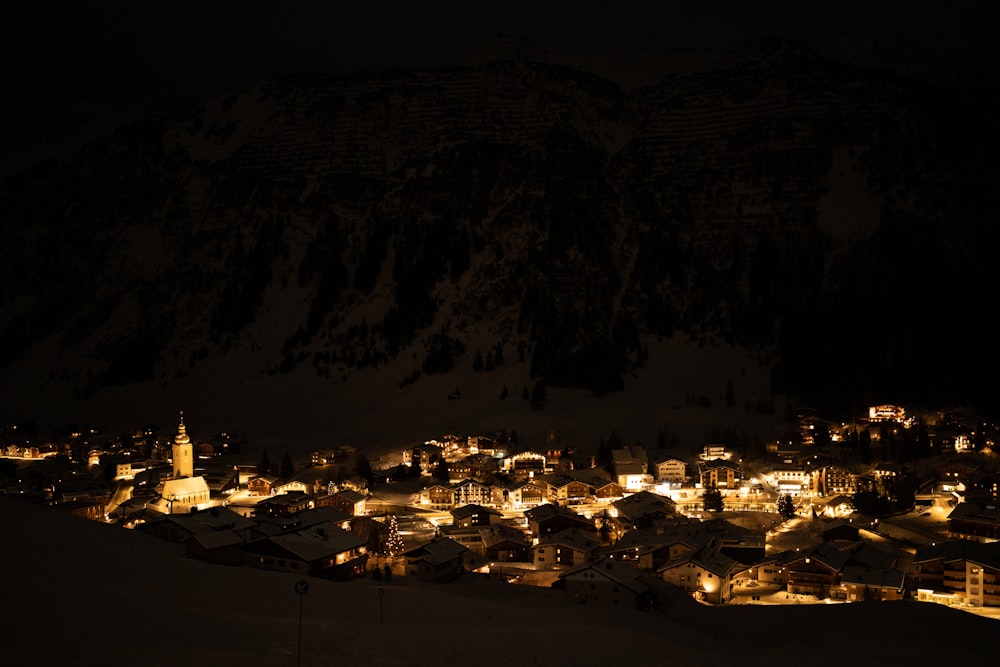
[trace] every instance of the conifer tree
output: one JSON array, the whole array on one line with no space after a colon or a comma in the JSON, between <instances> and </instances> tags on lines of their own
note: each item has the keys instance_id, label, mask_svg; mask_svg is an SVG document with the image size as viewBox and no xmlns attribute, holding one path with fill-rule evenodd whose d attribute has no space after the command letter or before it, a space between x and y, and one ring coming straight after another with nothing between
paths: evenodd
<instances>
[{"instance_id":1,"label":"conifer tree","mask_svg":"<svg viewBox=\"0 0 1000 667\"><path fill-rule=\"evenodd\" d=\"M391 557L396 556L402 553L404 549L404 543L399 531L396 514L389 515L387 534L384 544L384 550L385 554Z\"/></svg>"}]
</instances>

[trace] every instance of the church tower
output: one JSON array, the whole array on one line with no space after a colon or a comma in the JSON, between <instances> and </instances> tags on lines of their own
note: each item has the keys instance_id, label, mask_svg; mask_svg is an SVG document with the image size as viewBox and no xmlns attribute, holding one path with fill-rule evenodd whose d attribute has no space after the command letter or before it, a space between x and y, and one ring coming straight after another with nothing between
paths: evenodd
<instances>
[{"instance_id":1,"label":"church tower","mask_svg":"<svg viewBox=\"0 0 1000 667\"><path fill-rule=\"evenodd\" d=\"M193 448L190 438L187 434L183 418L183 410L180 413L180 422L177 435L175 436L172 453L173 479L179 479L185 477L192 477L194 472L193 463Z\"/></svg>"}]
</instances>

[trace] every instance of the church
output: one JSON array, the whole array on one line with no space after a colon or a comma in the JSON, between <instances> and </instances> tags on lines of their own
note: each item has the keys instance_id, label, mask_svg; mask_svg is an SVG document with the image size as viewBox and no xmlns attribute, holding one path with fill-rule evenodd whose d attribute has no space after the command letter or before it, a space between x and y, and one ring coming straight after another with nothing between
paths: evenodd
<instances>
[{"instance_id":1,"label":"church","mask_svg":"<svg viewBox=\"0 0 1000 667\"><path fill-rule=\"evenodd\" d=\"M172 447L172 473L171 478L163 482L159 497L147 504L148 508L164 514L181 514L206 508L211 505L209 488L203 476L194 476L194 449L184 423L183 412L181 410L179 428Z\"/></svg>"}]
</instances>

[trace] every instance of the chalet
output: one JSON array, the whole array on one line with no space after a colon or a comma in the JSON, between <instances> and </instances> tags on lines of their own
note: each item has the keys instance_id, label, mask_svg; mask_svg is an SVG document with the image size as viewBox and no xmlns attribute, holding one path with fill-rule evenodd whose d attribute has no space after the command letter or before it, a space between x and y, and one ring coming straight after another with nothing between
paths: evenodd
<instances>
[{"instance_id":1,"label":"chalet","mask_svg":"<svg viewBox=\"0 0 1000 667\"><path fill-rule=\"evenodd\" d=\"M551 569L561 566L575 566L589 561L600 545L599 541L592 533L582 531L576 528L568 528L556 533L543 537L532 547L533 561L537 569Z\"/></svg>"},{"instance_id":2,"label":"chalet","mask_svg":"<svg viewBox=\"0 0 1000 667\"><path fill-rule=\"evenodd\" d=\"M750 529L721 518L716 518L701 522L701 527L704 532L712 537L714 548L741 563L755 563L764 558L766 549L766 535L763 531Z\"/></svg>"},{"instance_id":3,"label":"chalet","mask_svg":"<svg viewBox=\"0 0 1000 667\"><path fill-rule=\"evenodd\" d=\"M230 466L212 466L201 471L201 475L209 489L210 497L215 498L227 498L239 489L239 479L238 472Z\"/></svg>"},{"instance_id":4,"label":"chalet","mask_svg":"<svg viewBox=\"0 0 1000 667\"><path fill-rule=\"evenodd\" d=\"M600 548L598 554L618 560L632 561L636 568L643 571L655 571L664 564L687 554L692 554L713 545L714 537L705 531L689 530L686 525L673 527L669 526L658 526L633 530L626 533L614 544Z\"/></svg>"},{"instance_id":5,"label":"chalet","mask_svg":"<svg viewBox=\"0 0 1000 667\"><path fill-rule=\"evenodd\" d=\"M244 563L249 566L270 570L337 579L344 579L364 573L367 559L365 541L332 523L324 523L297 532L276 535L243 545Z\"/></svg>"},{"instance_id":6,"label":"chalet","mask_svg":"<svg viewBox=\"0 0 1000 667\"><path fill-rule=\"evenodd\" d=\"M313 496L297 491L272 496L257 503L254 510L254 515L258 517L264 516L287 515L295 514L315 507L315 502Z\"/></svg>"},{"instance_id":7,"label":"chalet","mask_svg":"<svg viewBox=\"0 0 1000 667\"><path fill-rule=\"evenodd\" d=\"M367 499L365 495L356 491L347 489L333 494L323 496L316 498L315 503L316 507L333 507L351 516L360 516L366 514L366 503Z\"/></svg>"},{"instance_id":8,"label":"chalet","mask_svg":"<svg viewBox=\"0 0 1000 667\"><path fill-rule=\"evenodd\" d=\"M459 482L466 479L485 480L499 470L499 462L496 458L483 454L472 454L459 460L446 462L449 480L453 482Z\"/></svg>"},{"instance_id":9,"label":"chalet","mask_svg":"<svg viewBox=\"0 0 1000 667\"><path fill-rule=\"evenodd\" d=\"M425 474L429 474L434 467L443 459L443 452L442 447L431 443L425 443L403 451L403 464L412 467L417 467Z\"/></svg>"},{"instance_id":10,"label":"chalet","mask_svg":"<svg viewBox=\"0 0 1000 667\"><path fill-rule=\"evenodd\" d=\"M950 537L982 542L991 542L1000 540L1000 508L996 505L981 505L969 502L958 503L948 516Z\"/></svg>"},{"instance_id":11,"label":"chalet","mask_svg":"<svg viewBox=\"0 0 1000 667\"><path fill-rule=\"evenodd\" d=\"M640 447L628 447L623 449L612 450L612 458L613 468L619 485L628 491L638 491L653 481L653 477L648 471L648 463L645 451Z\"/></svg>"},{"instance_id":12,"label":"chalet","mask_svg":"<svg viewBox=\"0 0 1000 667\"><path fill-rule=\"evenodd\" d=\"M242 547L245 542L234 532L230 530L218 530L220 531L203 532L193 534L183 541L186 555L213 564L240 566L243 562Z\"/></svg>"},{"instance_id":13,"label":"chalet","mask_svg":"<svg viewBox=\"0 0 1000 667\"><path fill-rule=\"evenodd\" d=\"M345 512L335 507L316 507L303 510L295 514L289 516L299 530L327 523L332 523L338 526L345 531L350 531L352 523L352 516Z\"/></svg>"},{"instance_id":14,"label":"chalet","mask_svg":"<svg viewBox=\"0 0 1000 667\"><path fill-rule=\"evenodd\" d=\"M567 599L577 603L610 605L645 610L651 608L655 592L645 576L628 563L607 559L595 562L582 564L559 574L553 586L564 588Z\"/></svg>"},{"instance_id":15,"label":"chalet","mask_svg":"<svg viewBox=\"0 0 1000 667\"><path fill-rule=\"evenodd\" d=\"M608 480L603 482L595 483L593 493L598 502L607 502L622 498L625 492L622 486L615 481Z\"/></svg>"},{"instance_id":16,"label":"chalet","mask_svg":"<svg viewBox=\"0 0 1000 667\"><path fill-rule=\"evenodd\" d=\"M469 504L454 509L450 512L453 518L453 526L463 528L487 526L500 522L504 516L498 511L494 509L475 504Z\"/></svg>"},{"instance_id":17,"label":"chalet","mask_svg":"<svg viewBox=\"0 0 1000 667\"><path fill-rule=\"evenodd\" d=\"M850 495L854 493L856 489L854 475L850 470L836 465L825 465L809 471L809 489L814 495L824 496L842 494Z\"/></svg>"},{"instance_id":18,"label":"chalet","mask_svg":"<svg viewBox=\"0 0 1000 667\"><path fill-rule=\"evenodd\" d=\"M803 466L797 463L779 464L774 467L770 474L770 482L776 489L779 494L796 496L804 494L809 489L809 475Z\"/></svg>"},{"instance_id":19,"label":"chalet","mask_svg":"<svg viewBox=\"0 0 1000 667\"><path fill-rule=\"evenodd\" d=\"M236 536L241 543L251 540L253 529L256 525L256 521L247 518L225 507L213 507L208 510L180 515L168 515L139 525L137 529L158 538L177 543L182 543L193 535L215 532L228 532Z\"/></svg>"},{"instance_id":20,"label":"chalet","mask_svg":"<svg viewBox=\"0 0 1000 667\"><path fill-rule=\"evenodd\" d=\"M289 479L279 480L274 483L272 487L272 494L279 495L295 492L300 492L308 495L312 490L311 485L304 481L296 478L297 479Z\"/></svg>"},{"instance_id":21,"label":"chalet","mask_svg":"<svg viewBox=\"0 0 1000 667\"><path fill-rule=\"evenodd\" d=\"M456 505L455 498L455 492L453 488L442 485L433 485L422 490L419 495L419 502L421 507L434 510L448 510Z\"/></svg>"},{"instance_id":22,"label":"chalet","mask_svg":"<svg viewBox=\"0 0 1000 667\"><path fill-rule=\"evenodd\" d=\"M641 491L629 495L612 503L619 519L624 524L628 524L633 527L651 524L653 521L676 515L676 503L668 497L646 491Z\"/></svg>"},{"instance_id":23,"label":"chalet","mask_svg":"<svg viewBox=\"0 0 1000 667\"><path fill-rule=\"evenodd\" d=\"M441 583L453 580L468 569L473 569L474 561L473 556L468 548L448 538L438 538L428 543L404 553L403 556L406 560L406 576L414 576L425 582Z\"/></svg>"},{"instance_id":24,"label":"chalet","mask_svg":"<svg viewBox=\"0 0 1000 667\"><path fill-rule=\"evenodd\" d=\"M810 501L811 507L817 516L823 516L829 518L834 518L848 513L853 512L852 497L845 495L839 494L837 495L827 496L820 498L812 498Z\"/></svg>"},{"instance_id":25,"label":"chalet","mask_svg":"<svg viewBox=\"0 0 1000 667\"><path fill-rule=\"evenodd\" d=\"M704 461L708 461L731 458L724 445L718 444L706 444L703 448L700 458Z\"/></svg>"},{"instance_id":26,"label":"chalet","mask_svg":"<svg viewBox=\"0 0 1000 667\"><path fill-rule=\"evenodd\" d=\"M534 507L543 503L547 497L547 490L544 485L532 480L515 485L508 489L507 503L514 509L520 509Z\"/></svg>"},{"instance_id":27,"label":"chalet","mask_svg":"<svg viewBox=\"0 0 1000 667\"><path fill-rule=\"evenodd\" d=\"M438 528L438 534L466 547L469 551L479 555L485 555L485 549L483 544L481 532L482 526L467 526L443 525Z\"/></svg>"},{"instance_id":28,"label":"chalet","mask_svg":"<svg viewBox=\"0 0 1000 667\"><path fill-rule=\"evenodd\" d=\"M452 487L454 492L454 506L457 507L468 504L490 505L494 505L493 490L493 486L471 479L466 479Z\"/></svg>"},{"instance_id":29,"label":"chalet","mask_svg":"<svg viewBox=\"0 0 1000 667\"><path fill-rule=\"evenodd\" d=\"M848 550L849 556L844 568L851 566L864 568L870 570L890 570L896 567L897 559L895 553L881 548L872 542L864 541L856 544Z\"/></svg>"},{"instance_id":30,"label":"chalet","mask_svg":"<svg viewBox=\"0 0 1000 667\"><path fill-rule=\"evenodd\" d=\"M821 525L821 534L823 542L828 542L842 540L856 542L861 540L858 525L842 519L836 519L829 521L824 521Z\"/></svg>"},{"instance_id":31,"label":"chalet","mask_svg":"<svg viewBox=\"0 0 1000 667\"><path fill-rule=\"evenodd\" d=\"M843 596L847 601L876 600L899 600L904 599L906 589L905 584L905 573L900 570L894 570L876 569L859 566L850 565L845 567L841 579L841 585L844 590Z\"/></svg>"},{"instance_id":32,"label":"chalet","mask_svg":"<svg viewBox=\"0 0 1000 667\"><path fill-rule=\"evenodd\" d=\"M959 483L963 483L968 485L981 469L981 463L974 457L962 457L962 459L953 459L938 468L938 472L939 480L949 485L953 488Z\"/></svg>"},{"instance_id":33,"label":"chalet","mask_svg":"<svg viewBox=\"0 0 1000 667\"><path fill-rule=\"evenodd\" d=\"M545 485L547 489L547 497L552 501L562 501L569 502L580 501L591 496L593 490L591 486L570 476L561 474L555 474L534 478L539 482Z\"/></svg>"},{"instance_id":34,"label":"chalet","mask_svg":"<svg viewBox=\"0 0 1000 667\"><path fill-rule=\"evenodd\" d=\"M914 556L913 565L916 570L914 586L917 590L917 599L952 604L959 602L976 606L1000 606L1000 542L983 543L966 540L952 540L918 548Z\"/></svg>"},{"instance_id":35,"label":"chalet","mask_svg":"<svg viewBox=\"0 0 1000 667\"><path fill-rule=\"evenodd\" d=\"M741 484L743 477L739 464L722 458L717 458L699 464L699 476L703 488L717 488L721 490L733 490L738 488Z\"/></svg>"},{"instance_id":36,"label":"chalet","mask_svg":"<svg viewBox=\"0 0 1000 667\"><path fill-rule=\"evenodd\" d=\"M685 482L687 478L687 464L682 460L670 457L671 458L662 458L655 461L654 466L657 481L675 484L681 484Z\"/></svg>"},{"instance_id":37,"label":"chalet","mask_svg":"<svg viewBox=\"0 0 1000 667\"><path fill-rule=\"evenodd\" d=\"M249 480L247 486L249 495L254 496L271 496L274 492L274 486L278 481L277 476L266 475L262 475Z\"/></svg>"},{"instance_id":38,"label":"chalet","mask_svg":"<svg viewBox=\"0 0 1000 667\"><path fill-rule=\"evenodd\" d=\"M711 548L706 548L693 553L685 553L661 566L657 571L665 581L693 593L700 599L715 604L722 604L730 599L732 592L732 580L742 568L735 560Z\"/></svg>"},{"instance_id":39,"label":"chalet","mask_svg":"<svg viewBox=\"0 0 1000 667\"><path fill-rule=\"evenodd\" d=\"M544 475L550 471L546 456L540 453L531 451L522 451L504 459L502 463L502 469L515 477L523 478Z\"/></svg>"},{"instance_id":40,"label":"chalet","mask_svg":"<svg viewBox=\"0 0 1000 667\"><path fill-rule=\"evenodd\" d=\"M818 546L795 552L784 565L788 593L816 595L821 598L829 597L831 589L839 585L841 574L850 557L849 552L839 550L828 544Z\"/></svg>"},{"instance_id":41,"label":"chalet","mask_svg":"<svg viewBox=\"0 0 1000 667\"><path fill-rule=\"evenodd\" d=\"M531 560L531 550L523 532L512 526L500 523L496 523L479 529L483 545L483 552L488 561L495 562L522 562Z\"/></svg>"},{"instance_id":42,"label":"chalet","mask_svg":"<svg viewBox=\"0 0 1000 667\"><path fill-rule=\"evenodd\" d=\"M553 534L568 528L576 528L586 531L594 532L596 528L593 522L585 517L567 508L547 503L525 511L524 514L527 520L530 534L537 539Z\"/></svg>"}]
</instances>

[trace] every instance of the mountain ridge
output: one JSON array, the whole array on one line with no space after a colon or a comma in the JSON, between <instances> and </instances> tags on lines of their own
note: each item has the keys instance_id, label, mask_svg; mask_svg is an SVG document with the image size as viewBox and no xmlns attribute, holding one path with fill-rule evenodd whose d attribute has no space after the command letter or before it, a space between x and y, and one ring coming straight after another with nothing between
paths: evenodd
<instances>
[{"instance_id":1,"label":"mountain ridge","mask_svg":"<svg viewBox=\"0 0 1000 667\"><path fill-rule=\"evenodd\" d=\"M305 367L329 382L348 382L356 372L410 358L401 386L500 350L507 363L523 364L528 383L587 388L599 395L617 391L648 362L648 341L678 336L699 343L737 345L774 367L772 390L841 410L889 395L923 401L994 400L971 392L972 364L989 337L924 326L942 308L972 313L984 303L997 199L996 132L983 120L997 87L907 78L837 62L785 41L765 41L706 70L663 77L661 83L628 91L598 76L551 63L513 62L428 70L292 76L124 126L61 162L49 162L3 179L0 195L6 251L2 256L0 363L8 368L41 340L57 341L35 381L83 398L121 384L179 380L211 356L245 350L265 377ZM922 369L918 363L946 351L959 359L952 369Z\"/></svg>"}]
</instances>

